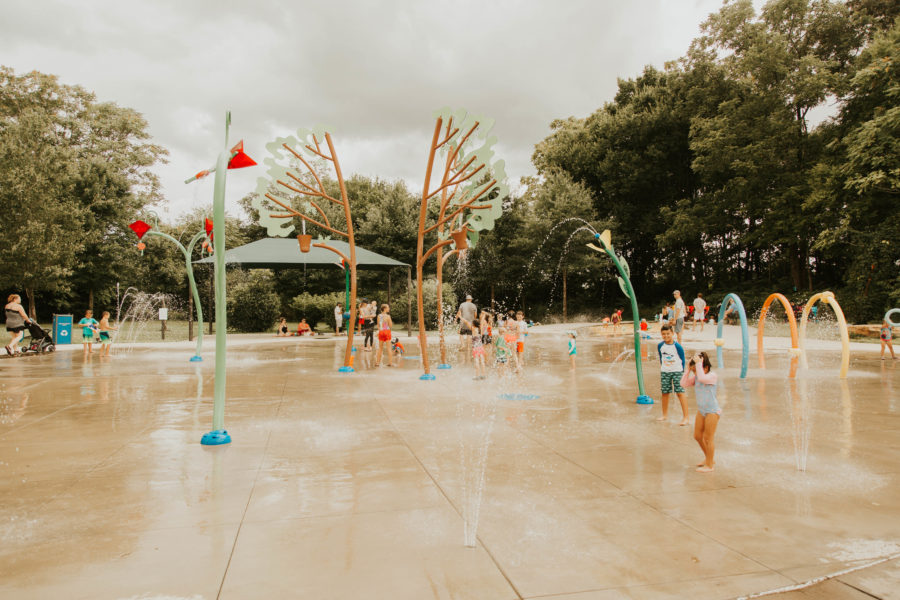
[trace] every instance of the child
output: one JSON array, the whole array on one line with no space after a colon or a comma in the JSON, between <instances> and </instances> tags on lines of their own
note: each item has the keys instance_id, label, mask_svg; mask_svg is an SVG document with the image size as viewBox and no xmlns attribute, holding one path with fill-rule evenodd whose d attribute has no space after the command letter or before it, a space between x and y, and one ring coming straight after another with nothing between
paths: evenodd
<instances>
[{"instance_id":1,"label":"child","mask_svg":"<svg viewBox=\"0 0 900 600\"><path fill-rule=\"evenodd\" d=\"M509 348L507 344L505 335L498 335L495 345L495 365L503 365L507 364L509 355Z\"/></svg>"},{"instance_id":2,"label":"child","mask_svg":"<svg viewBox=\"0 0 900 600\"><path fill-rule=\"evenodd\" d=\"M577 353L576 342L577 334L574 330L570 330L566 333L569 337L568 344L568 354L570 361L570 371L576 371L575 357Z\"/></svg>"},{"instance_id":3,"label":"child","mask_svg":"<svg viewBox=\"0 0 900 600\"><path fill-rule=\"evenodd\" d=\"M502 336L506 346L507 358L513 353L517 351L517 344L518 338L517 334L518 330L518 325L515 319L514 313L510 310L511 314L507 318L505 324L505 330ZM518 368L518 354L515 354L516 364Z\"/></svg>"},{"instance_id":4,"label":"child","mask_svg":"<svg viewBox=\"0 0 900 600\"><path fill-rule=\"evenodd\" d=\"M486 378L485 373L485 350L483 342L483 337L481 333L482 324L480 320L476 318L472 323L472 352L475 371L475 375L474 379L478 380Z\"/></svg>"},{"instance_id":5,"label":"child","mask_svg":"<svg viewBox=\"0 0 900 600\"><path fill-rule=\"evenodd\" d=\"M99 323L99 341L101 345L100 356L110 356L111 340L110 331L118 329L110 325L109 320L110 315L109 311L103 311L101 319Z\"/></svg>"},{"instance_id":6,"label":"child","mask_svg":"<svg viewBox=\"0 0 900 600\"><path fill-rule=\"evenodd\" d=\"M517 369L524 366L524 347L525 339L527 335L528 326L524 319L523 311L517 311L515 324L517 336L516 345L516 355Z\"/></svg>"},{"instance_id":7,"label":"child","mask_svg":"<svg viewBox=\"0 0 900 600\"><path fill-rule=\"evenodd\" d=\"M398 356L398 360L402 359L402 355L404 354L405 350L404 346L400 343L399 338L394 337L392 341L392 346L391 348L394 354Z\"/></svg>"},{"instance_id":8,"label":"child","mask_svg":"<svg viewBox=\"0 0 900 600\"><path fill-rule=\"evenodd\" d=\"M647 320L644 318L642 318L640 324L640 331L641 331L640 335L642 339L651 339L651 336L649 332L649 326Z\"/></svg>"},{"instance_id":9,"label":"child","mask_svg":"<svg viewBox=\"0 0 900 600\"><path fill-rule=\"evenodd\" d=\"M80 320L78 324L83 326L82 334L83 336L83 353L85 357L92 352L92 344L94 340L94 332L99 324L92 316L92 311L88 309L85 313L85 317Z\"/></svg>"},{"instance_id":10,"label":"child","mask_svg":"<svg viewBox=\"0 0 900 600\"><path fill-rule=\"evenodd\" d=\"M486 310L482 310L480 317L481 326L482 342L485 346L486 358L493 348L493 335L492 314Z\"/></svg>"},{"instance_id":11,"label":"child","mask_svg":"<svg viewBox=\"0 0 900 600\"><path fill-rule=\"evenodd\" d=\"M612 313L610 317L610 321L613 326L613 333L617 335L619 331L620 315L618 310Z\"/></svg>"},{"instance_id":12,"label":"child","mask_svg":"<svg viewBox=\"0 0 900 600\"><path fill-rule=\"evenodd\" d=\"M666 324L662 326L661 333L663 341L658 344L658 352L661 370L660 376L661 380L662 415L657 421L666 421L668 414L669 394L674 390L681 405L683 416L680 426L686 426L689 421L685 391L681 384L681 379L685 369L685 355L682 346L674 340L673 325Z\"/></svg>"},{"instance_id":13,"label":"child","mask_svg":"<svg viewBox=\"0 0 900 600\"><path fill-rule=\"evenodd\" d=\"M891 356L894 361L897 358L892 347L892 327L886 318L882 324L880 332L881 346L881 360L883 360L886 346L890 351Z\"/></svg>"},{"instance_id":14,"label":"child","mask_svg":"<svg viewBox=\"0 0 900 600\"><path fill-rule=\"evenodd\" d=\"M714 455L715 450L714 438L721 413L716 397L717 375L711 372L711 362L706 352L700 352L691 359L687 370L681 380L681 384L686 387L696 385L696 396L698 410L695 421L694 437L704 454L704 461L697 464L696 472L712 472L715 466Z\"/></svg>"},{"instance_id":15,"label":"child","mask_svg":"<svg viewBox=\"0 0 900 600\"><path fill-rule=\"evenodd\" d=\"M391 342L392 336L391 334L392 320L389 313L390 307L387 303L381 305L381 312L378 316L377 320L378 324L378 345L375 362L375 366L380 366L384 344L388 343L388 360L387 367L393 367L393 350Z\"/></svg>"}]
</instances>

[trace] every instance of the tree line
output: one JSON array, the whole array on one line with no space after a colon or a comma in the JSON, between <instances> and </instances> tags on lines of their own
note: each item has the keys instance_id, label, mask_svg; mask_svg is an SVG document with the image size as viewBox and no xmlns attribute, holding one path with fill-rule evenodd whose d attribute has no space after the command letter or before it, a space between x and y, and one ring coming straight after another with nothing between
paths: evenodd
<instances>
[{"instance_id":1,"label":"tree line","mask_svg":"<svg viewBox=\"0 0 900 600\"><path fill-rule=\"evenodd\" d=\"M638 296L645 304L666 299L676 287L721 296L732 291L746 295L757 306L768 292L781 291L800 299L814 290L833 289L853 320L878 320L885 309L900 302L900 141L900 28L898 3L878 0L771 0L756 14L750 0L732 0L708 18L685 56L667 63L662 70L647 66L639 76L619 81L615 98L587 117L553 121L551 135L537 144L533 159L541 178L526 192L526 211L535 209L533 238L540 239L555 218L540 207L540 197L566 180L574 186L567 201L556 195L554 204L573 204L557 212L584 215L611 227L618 247L628 259ZM812 117L824 108L833 113L817 124ZM583 192L588 192L593 211L583 212Z\"/></svg>"},{"instance_id":2,"label":"tree line","mask_svg":"<svg viewBox=\"0 0 900 600\"><path fill-rule=\"evenodd\" d=\"M471 292L482 305L523 309L535 320L582 314L596 316L626 305L609 262L583 248L593 230L612 229L615 248L625 256L642 310L655 310L677 287L689 296L701 291L712 300L736 291L751 309L773 290L800 300L821 289L833 289L851 320L873 321L900 300L900 6L887 0L770 0L757 15L749 0L731 0L709 17L684 56L619 81L616 96L589 116L552 121L550 136L536 144L533 160L538 176L524 179L519 191L501 199L504 214L462 259L445 264L448 300ZM92 304L111 305L117 284L187 297L187 281L177 248L151 237L142 256L127 225L164 200L152 168L168 154L150 139L145 119L134 110L96 101L93 94L38 72L20 75L0 66L0 199L6 216L0 234L0 288L25 292L30 310L45 318L52 312L77 312ZM359 246L414 265L418 198L403 182L355 176L347 180ZM337 269L234 273L228 286L266 295L257 305L263 316L296 318L320 296L343 290L343 275ZM229 218L227 244L231 247L265 237L247 197L242 203L246 216ZM200 229L207 212L200 210L160 227L183 240ZM360 296L388 297L385 272L360 272ZM390 298L405 302L406 274L396 269L391 280ZM197 267L203 303L209 302L203 271Z\"/></svg>"}]
</instances>

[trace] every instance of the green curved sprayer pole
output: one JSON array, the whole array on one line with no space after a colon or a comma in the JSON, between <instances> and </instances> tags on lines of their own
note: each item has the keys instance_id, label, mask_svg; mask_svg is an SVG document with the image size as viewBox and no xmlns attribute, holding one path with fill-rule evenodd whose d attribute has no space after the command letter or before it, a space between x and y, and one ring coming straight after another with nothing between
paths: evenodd
<instances>
[{"instance_id":1,"label":"green curved sprayer pole","mask_svg":"<svg viewBox=\"0 0 900 600\"><path fill-rule=\"evenodd\" d=\"M634 354L639 395L637 399L637 404L652 404L653 400L645 392L641 358L641 349L638 308L634 291L628 274L622 265L612 248L608 230L601 234L595 232L595 238L601 242L603 249L613 262L617 269L624 283L630 302L633 315L633 323L635 350ZM588 244L593 249L599 251L594 245Z\"/></svg>"},{"instance_id":2,"label":"green curved sprayer pole","mask_svg":"<svg viewBox=\"0 0 900 600\"><path fill-rule=\"evenodd\" d=\"M199 324L197 345L194 357L190 358L191 362L197 362L202 361L203 323L203 317L198 290L196 285L191 258L193 249L197 241L206 237L205 232L200 232L194 236L186 249L176 238L162 232L154 230L149 230L146 235L153 235L162 237L174 243L184 255L186 263L187 274L192 295L196 306L197 318Z\"/></svg>"}]
</instances>

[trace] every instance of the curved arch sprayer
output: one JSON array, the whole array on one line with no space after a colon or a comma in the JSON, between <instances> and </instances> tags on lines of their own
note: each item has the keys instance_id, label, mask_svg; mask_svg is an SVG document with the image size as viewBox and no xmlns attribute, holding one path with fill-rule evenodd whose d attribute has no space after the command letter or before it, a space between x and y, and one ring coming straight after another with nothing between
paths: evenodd
<instances>
[{"instance_id":1,"label":"curved arch sprayer","mask_svg":"<svg viewBox=\"0 0 900 600\"><path fill-rule=\"evenodd\" d=\"M799 339L795 316L789 301L782 293L772 293L765 301L761 309L758 323L757 334L757 350L760 369L765 369L764 344L763 345L765 319L770 305L774 300L778 300L784 308L789 324L791 336L791 366L789 376L792 378L796 376L797 366L797 360L800 354Z\"/></svg>"},{"instance_id":2,"label":"curved arch sprayer","mask_svg":"<svg viewBox=\"0 0 900 600\"><path fill-rule=\"evenodd\" d=\"M723 347L725 342L723 337L724 319L729 299L733 301L738 312L741 326L742 336L742 358L740 378L746 378L749 360L749 332L745 309L741 300L735 293L730 293L725 296L722 302L719 313L717 327L717 336L715 340L718 368L724 368L723 353Z\"/></svg>"},{"instance_id":3,"label":"curved arch sprayer","mask_svg":"<svg viewBox=\"0 0 900 600\"><path fill-rule=\"evenodd\" d=\"M804 307L802 314L799 332L800 356L801 364L804 369L808 369L808 365L807 354L805 345L806 339L806 330L809 314L813 306L820 301L824 301L828 303L835 312L837 318L841 336L842 348L842 354L840 372L839 376L842 380L846 378L849 365L849 334L845 318L841 308L835 298L833 292L827 291L813 295Z\"/></svg>"},{"instance_id":4,"label":"curved arch sprayer","mask_svg":"<svg viewBox=\"0 0 900 600\"><path fill-rule=\"evenodd\" d=\"M892 327L900 327L900 322L896 322L891 319L892 315L896 313L896 314L900 315L900 308L894 308L887 311L884 316L884 320L888 322Z\"/></svg>"}]
</instances>

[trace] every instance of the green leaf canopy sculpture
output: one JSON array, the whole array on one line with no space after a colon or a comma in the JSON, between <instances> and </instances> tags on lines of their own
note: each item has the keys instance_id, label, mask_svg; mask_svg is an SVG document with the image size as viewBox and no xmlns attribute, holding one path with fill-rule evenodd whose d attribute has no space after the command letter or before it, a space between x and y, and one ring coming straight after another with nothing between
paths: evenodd
<instances>
[{"instance_id":1,"label":"green leaf canopy sculpture","mask_svg":"<svg viewBox=\"0 0 900 600\"><path fill-rule=\"evenodd\" d=\"M440 322L441 306L440 283L444 259L443 248L453 243L460 252L477 241L479 232L492 229L495 221L502 213L501 200L508 193L504 160L494 160L494 147L498 138L489 134L494 120L470 115L466 111L444 108L434 112L435 122L428 158L420 207L416 267L419 341L424 374L419 378L425 380L435 379L429 368L426 331L423 306L423 276L424 264L433 253L437 253L438 299L438 317ZM437 242L425 251L425 238L434 232ZM432 180L439 177L439 184L432 186ZM434 170L437 156L439 173ZM443 346L443 331L439 324Z\"/></svg>"},{"instance_id":2,"label":"green leaf canopy sculpture","mask_svg":"<svg viewBox=\"0 0 900 600\"><path fill-rule=\"evenodd\" d=\"M258 211L260 224L266 228L270 236L285 237L296 229L292 222L296 217L301 220L303 231L298 237L301 251L308 252L311 245L329 250L340 256L350 273L350 323L356 323L356 250L350 201L339 161L330 132L323 126L315 130L299 129L296 136L281 137L266 145L271 155L263 161L267 168L266 175L258 179L257 189L252 204ZM325 243L311 244L311 236L306 234L304 226L307 222L329 233L346 238L349 246L349 256ZM320 173L322 166L331 163L340 191L340 200L327 191ZM341 230L333 225L320 203L334 204L342 207L346 230ZM342 372L353 372L352 355L353 337L348 335Z\"/></svg>"}]
</instances>

